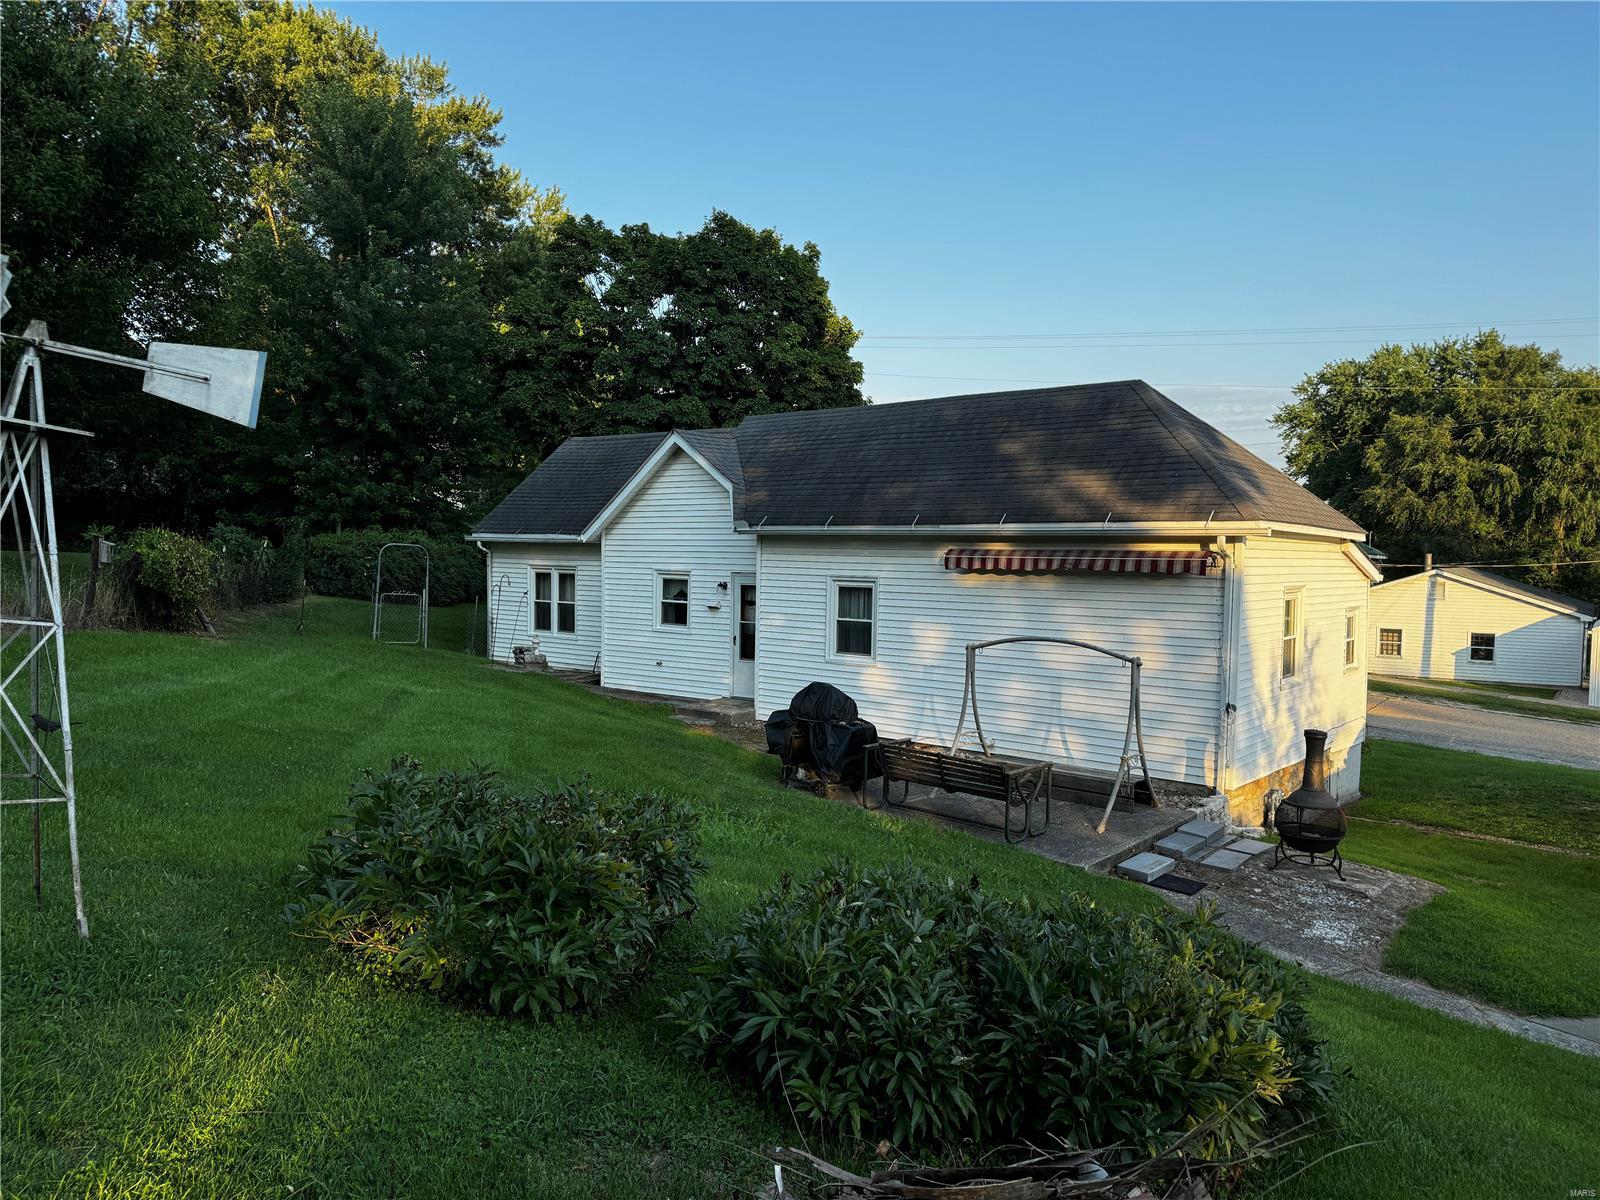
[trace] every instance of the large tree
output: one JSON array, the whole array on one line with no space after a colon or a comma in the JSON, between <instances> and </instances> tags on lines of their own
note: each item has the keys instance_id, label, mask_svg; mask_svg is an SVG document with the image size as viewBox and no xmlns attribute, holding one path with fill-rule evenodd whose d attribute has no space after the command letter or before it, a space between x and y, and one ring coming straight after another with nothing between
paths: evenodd
<instances>
[{"instance_id":1,"label":"large tree","mask_svg":"<svg viewBox=\"0 0 1600 1200\"><path fill-rule=\"evenodd\" d=\"M482 506L480 449L494 437L492 399L486 370L491 326L473 243L481 228L473 182L455 145L427 135L409 98L359 94L340 82L307 99L307 139L296 181L279 200L279 228L261 221L239 245L214 325L225 342L269 348L272 364L257 430L219 437L218 506L246 524L260 526L292 516L316 528L375 525L448 531L460 528L464 510Z\"/></svg>"},{"instance_id":2,"label":"large tree","mask_svg":"<svg viewBox=\"0 0 1600 1200\"><path fill-rule=\"evenodd\" d=\"M1525 576L1591 597L1600 597L1600 569L1555 564L1600 557L1600 370L1566 367L1559 354L1531 345L1509 345L1492 329L1473 337L1412 346L1386 345L1364 359L1332 362L1305 378L1273 420L1285 441L1288 470L1317 494L1371 530L1377 545L1399 562L1416 562L1425 551L1454 560L1537 563Z\"/></svg>"},{"instance_id":3,"label":"large tree","mask_svg":"<svg viewBox=\"0 0 1600 1200\"><path fill-rule=\"evenodd\" d=\"M182 337L192 325L192 313L215 291L224 223L217 197L226 180L216 122L203 77L156 58L100 3L5 4L0 15L5 60L0 75L0 158L4 172L0 241L14 271L7 331L19 332L22 322L42 318L55 337L104 349L139 353L139 343L153 337ZM148 505L159 519L182 520L183 473L172 466L173 455L191 447L204 418L162 408L159 431L150 428L155 409L131 373L54 358L47 371L47 397L53 419L94 429L96 440L63 439L57 448L57 501L69 519L126 521Z\"/></svg>"},{"instance_id":4,"label":"large tree","mask_svg":"<svg viewBox=\"0 0 1600 1200\"><path fill-rule=\"evenodd\" d=\"M550 232L524 234L510 253L516 264L502 311L498 354L507 421L531 466L569 435L727 426L758 413L860 405L862 367L850 354L859 334L832 306L816 245L789 246L772 230L756 230L718 211L697 232L672 237L638 224L613 231L594 218L571 219Z\"/></svg>"}]
</instances>

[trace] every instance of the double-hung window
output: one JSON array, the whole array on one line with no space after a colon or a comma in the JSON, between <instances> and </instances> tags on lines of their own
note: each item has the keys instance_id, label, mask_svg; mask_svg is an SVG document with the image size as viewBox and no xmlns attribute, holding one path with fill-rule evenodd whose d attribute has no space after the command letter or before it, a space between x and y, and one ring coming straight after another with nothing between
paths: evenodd
<instances>
[{"instance_id":1,"label":"double-hung window","mask_svg":"<svg viewBox=\"0 0 1600 1200\"><path fill-rule=\"evenodd\" d=\"M834 583L832 646L833 653L840 656L870 658L875 654L875 584L865 581L838 581Z\"/></svg>"},{"instance_id":2,"label":"double-hung window","mask_svg":"<svg viewBox=\"0 0 1600 1200\"><path fill-rule=\"evenodd\" d=\"M566 571L556 573L557 584L556 591L556 619L557 631L561 633L574 633L576 626L576 584L575 573Z\"/></svg>"},{"instance_id":3,"label":"double-hung window","mask_svg":"<svg viewBox=\"0 0 1600 1200\"><path fill-rule=\"evenodd\" d=\"M1281 678L1286 681L1298 678L1301 672L1303 632L1302 593L1298 588L1284 593L1281 665Z\"/></svg>"},{"instance_id":4,"label":"double-hung window","mask_svg":"<svg viewBox=\"0 0 1600 1200\"><path fill-rule=\"evenodd\" d=\"M535 632L575 633L576 628L576 576L574 572L553 570L546 568L534 568L532 572L532 627Z\"/></svg>"},{"instance_id":5,"label":"double-hung window","mask_svg":"<svg viewBox=\"0 0 1600 1200\"><path fill-rule=\"evenodd\" d=\"M1401 629L1395 628L1380 628L1378 640L1378 657L1402 657L1403 645L1403 633Z\"/></svg>"},{"instance_id":6,"label":"double-hung window","mask_svg":"<svg viewBox=\"0 0 1600 1200\"><path fill-rule=\"evenodd\" d=\"M663 627L687 627L689 623L689 580L686 575L659 575L659 624Z\"/></svg>"},{"instance_id":7,"label":"double-hung window","mask_svg":"<svg viewBox=\"0 0 1600 1200\"><path fill-rule=\"evenodd\" d=\"M1491 633L1470 633L1470 660L1477 662L1488 662L1492 663L1495 659L1495 647L1496 635Z\"/></svg>"},{"instance_id":8,"label":"double-hung window","mask_svg":"<svg viewBox=\"0 0 1600 1200\"><path fill-rule=\"evenodd\" d=\"M1343 661L1346 669L1353 669L1358 665L1359 653L1359 615L1357 609L1346 609L1344 623L1344 636Z\"/></svg>"},{"instance_id":9,"label":"double-hung window","mask_svg":"<svg viewBox=\"0 0 1600 1200\"><path fill-rule=\"evenodd\" d=\"M532 602L533 628L536 632L549 632L552 628L552 606L551 575L550 571L537 569L533 573L533 598Z\"/></svg>"}]
</instances>

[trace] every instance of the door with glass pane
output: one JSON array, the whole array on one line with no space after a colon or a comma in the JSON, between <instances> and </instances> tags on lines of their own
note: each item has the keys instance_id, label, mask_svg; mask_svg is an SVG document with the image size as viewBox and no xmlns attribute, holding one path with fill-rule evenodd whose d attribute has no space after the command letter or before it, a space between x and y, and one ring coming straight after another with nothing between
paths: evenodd
<instances>
[{"instance_id":1,"label":"door with glass pane","mask_svg":"<svg viewBox=\"0 0 1600 1200\"><path fill-rule=\"evenodd\" d=\"M732 681L730 692L732 696L753 697L757 626L757 591L753 575L732 575L730 584L733 600L734 615L732 635Z\"/></svg>"}]
</instances>

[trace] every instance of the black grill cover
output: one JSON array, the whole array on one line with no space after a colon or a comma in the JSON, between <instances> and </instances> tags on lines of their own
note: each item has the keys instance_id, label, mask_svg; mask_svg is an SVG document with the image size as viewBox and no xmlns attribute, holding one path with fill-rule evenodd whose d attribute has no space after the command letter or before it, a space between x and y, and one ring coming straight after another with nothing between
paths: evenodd
<instances>
[{"instance_id":1,"label":"black grill cover","mask_svg":"<svg viewBox=\"0 0 1600 1200\"><path fill-rule=\"evenodd\" d=\"M865 749L878 741L874 724L859 719L857 706L849 695L827 683L813 682L796 694L789 708L772 712L765 724L768 752L777 755L787 766L806 768L825 780L859 790L868 779L882 774L878 754L865 759Z\"/></svg>"},{"instance_id":2,"label":"black grill cover","mask_svg":"<svg viewBox=\"0 0 1600 1200\"><path fill-rule=\"evenodd\" d=\"M794 696L788 711L796 717L804 720L845 722L857 720L859 714L857 705L850 696L832 685L821 682L812 682Z\"/></svg>"}]
</instances>

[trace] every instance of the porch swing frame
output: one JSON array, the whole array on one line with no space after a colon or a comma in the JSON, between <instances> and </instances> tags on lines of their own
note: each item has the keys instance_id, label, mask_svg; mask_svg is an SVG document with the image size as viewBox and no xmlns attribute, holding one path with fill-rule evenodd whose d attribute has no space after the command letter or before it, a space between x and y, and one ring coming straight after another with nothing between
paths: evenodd
<instances>
[{"instance_id":1,"label":"porch swing frame","mask_svg":"<svg viewBox=\"0 0 1600 1200\"><path fill-rule=\"evenodd\" d=\"M1004 645L1029 643L1060 645L1085 650L1117 660L1128 668L1129 698L1123 745L1116 774L1105 809L1096 829L1096 833L1104 833L1112 811L1125 781L1130 779L1136 765L1153 798L1154 791L1146 762L1141 713L1141 681L1142 661L1139 656L1126 654L1084 641L1052 636L1019 635L966 644L965 650L965 676L962 706L955 735L951 744L951 754L958 753L970 708L973 728L983 757L993 758L992 744L984 735L979 712L976 679L977 657L980 651Z\"/></svg>"}]
</instances>

